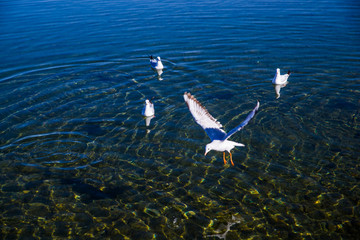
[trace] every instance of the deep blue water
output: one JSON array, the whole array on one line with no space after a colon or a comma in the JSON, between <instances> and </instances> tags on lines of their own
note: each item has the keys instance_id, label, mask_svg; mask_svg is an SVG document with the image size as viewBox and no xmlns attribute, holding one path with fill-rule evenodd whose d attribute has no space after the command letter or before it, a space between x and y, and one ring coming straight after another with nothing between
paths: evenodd
<instances>
[{"instance_id":1,"label":"deep blue water","mask_svg":"<svg viewBox=\"0 0 360 240\"><path fill-rule=\"evenodd\" d=\"M356 1L325 0L321 1L237 1L233 0L217 1L98 1L94 0L74 1L16 1L0 2L0 225L2 239L103 239L357 239L360 227L360 75L360 4ZM213 151L204 157L204 149L209 140L202 128L194 121L183 99L184 91L190 91L228 131L243 121L259 99L260 111L244 129L232 136L231 140L243 143L245 147L232 149L235 166L224 165L221 153ZM281 89L279 99L271 82L277 67L283 72L292 71L287 85ZM155 117L147 128L141 113L145 99L154 97ZM160 79L150 67L148 55L161 56L165 69Z\"/></svg>"}]
</instances>

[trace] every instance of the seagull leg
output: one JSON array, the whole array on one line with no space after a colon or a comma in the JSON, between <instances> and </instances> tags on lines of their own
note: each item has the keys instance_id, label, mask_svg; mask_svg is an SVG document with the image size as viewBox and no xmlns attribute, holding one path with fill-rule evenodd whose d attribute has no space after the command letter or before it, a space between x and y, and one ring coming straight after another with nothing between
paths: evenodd
<instances>
[{"instance_id":1,"label":"seagull leg","mask_svg":"<svg viewBox=\"0 0 360 240\"><path fill-rule=\"evenodd\" d=\"M227 162L225 158L225 152L223 152L223 156L224 164L224 166Z\"/></svg>"},{"instance_id":2,"label":"seagull leg","mask_svg":"<svg viewBox=\"0 0 360 240\"><path fill-rule=\"evenodd\" d=\"M232 161L232 156L231 152L229 152L230 156L230 160L233 167L234 166L233 159Z\"/></svg>"}]
</instances>

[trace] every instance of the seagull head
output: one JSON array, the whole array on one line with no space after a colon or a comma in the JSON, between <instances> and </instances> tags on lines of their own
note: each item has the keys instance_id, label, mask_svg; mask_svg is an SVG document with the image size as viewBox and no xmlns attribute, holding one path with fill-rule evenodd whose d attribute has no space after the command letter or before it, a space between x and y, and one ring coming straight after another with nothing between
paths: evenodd
<instances>
[{"instance_id":1,"label":"seagull head","mask_svg":"<svg viewBox=\"0 0 360 240\"><path fill-rule=\"evenodd\" d=\"M278 74L280 74L280 69L278 67L276 70L277 75Z\"/></svg>"},{"instance_id":2,"label":"seagull head","mask_svg":"<svg viewBox=\"0 0 360 240\"><path fill-rule=\"evenodd\" d=\"M150 105L151 101L150 103L150 100L146 99L145 103L146 105Z\"/></svg>"},{"instance_id":3,"label":"seagull head","mask_svg":"<svg viewBox=\"0 0 360 240\"><path fill-rule=\"evenodd\" d=\"M212 150L211 143L210 143L206 145L205 150L205 154L203 155L207 155L208 152Z\"/></svg>"},{"instance_id":4,"label":"seagull head","mask_svg":"<svg viewBox=\"0 0 360 240\"><path fill-rule=\"evenodd\" d=\"M157 58L158 61L161 61L161 59L159 55Z\"/></svg>"},{"instance_id":5,"label":"seagull head","mask_svg":"<svg viewBox=\"0 0 360 240\"><path fill-rule=\"evenodd\" d=\"M208 155L206 154L212 150L216 150L219 143L219 141L213 141L209 143L208 143L205 148L205 154L203 155Z\"/></svg>"}]
</instances>

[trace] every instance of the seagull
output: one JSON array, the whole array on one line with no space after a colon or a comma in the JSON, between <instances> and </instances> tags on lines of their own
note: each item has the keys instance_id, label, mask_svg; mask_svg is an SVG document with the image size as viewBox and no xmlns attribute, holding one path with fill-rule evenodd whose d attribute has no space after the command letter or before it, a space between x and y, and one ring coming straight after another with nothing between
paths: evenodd
<instances>
[{"instance_id":1,"label":"seagull","mask_svg":"<svg viewBox=\"0 0 360 240\"><path fill-rule=\"evenodd\" d=\"M163 65L160 57L158 56L155 60L155 58L152 57L154 56L150 56L150 60L151 68L155 71L157 72L159 80L164 80L161 78L161 74L162 76L164 66Z\"/></svg>"},{"instance_id":2,"label":"seagull","mask_svg":"<svg viewBox=\"0 0 360 240\"><path fill-rule=\"evenodd\" d=\"M280 70L278 67L276 70L276 73L272 81L273 84L283 84L287 82L287 80L291 74L290 69L287 74L282 75L280 74Z\"/></svg>"},{"instance_id":3,"label":"seagull","mask_svg":"<svg viewBox=\"0 0 360 240\"><path fill-rule=\"evenodd\" d=\"M154 105L150 100L146 99L145 101L145 105L142 111L142 115L146 117L149 117L154 116L155 111L154 109Z\"/></svg>"},{"instance_id":4,"label":"seagull","mask_svg":"<svg viewBox=\"0 0 360 240\"><path fill-rule=\"evenodd\" d=\"M152 57L154 56L150 56L150 63L152 68L158 70L162 70L164 67L161 60L160 56L159 55L156 59L154 58Z\"/></svg>"},{"instance_id":5,"label":"seagull","mask_svg":"<svg viewBox=\"0 0 360 240\"><path fill-rule=\"evenodd\" d=\"M252 110L244 121L239 125L233 129L228 133L223 130L221 123L217 121L197 99L189 93L185 92L183 96L186 103L189 109L195 120L205 131L212 141L206 145L205 151L205 155L212 150L223 152L223 156L224 164L228 163L225 158L225 151L229 152L231 164L234 166L232 159L232 155L230 151L237 146L246 146L243 144L228 140L233 134L240 130L244 128L253 117L258 110L260 105L258 100L256 107Z\"/></svg>"},{"instance_id":6,"label":"seagull","mask_svg":"<svg viewBox=\"0 0 360 240\"><path fill-rule=\"evenodd\" d=\"M155 114L154 105L151 100L154 98L154 97L150 100L146 99L145 101L145 105L142 111L142 114L145 118L145 123L147 127L150 126L151 119L155 117L154 114Z\"/></svg>"}]
</instances>

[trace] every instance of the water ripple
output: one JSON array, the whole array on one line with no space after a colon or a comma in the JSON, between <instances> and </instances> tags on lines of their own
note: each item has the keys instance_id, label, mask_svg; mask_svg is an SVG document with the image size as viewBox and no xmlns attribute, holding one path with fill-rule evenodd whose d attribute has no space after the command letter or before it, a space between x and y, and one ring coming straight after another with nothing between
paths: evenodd
<instances>
[{"instance_id":1,"label":"water ripple","mask_svg":"<svg viewBox=\"0 0 360 240\"><path fill-rule=\"evenodd\" d=\"M25 136L7 145L0 147L2 154L9 157L17 162L18 161L25 166L31 166L48 167L66 170L69 169L74 169L83 168L99 162L99 159L95 159L92 152L95 147L94 141L85 135L78 132L50 132L52 133L34 134L36 135ZM22 158L27 158L27 162L21 162Z\"/></svg>"},{"instance_id":2,"label":"water ripple","mask_svg":"<svg viewBox=\"0 0 360 240\"><path fill-rule=\"evenodd\" d=\"M2 234L6 239L45 238L180 239L228 238L235 239L267 238L282 239L353 238L358 235L359 217L359 101L359 5L353 1L232 1L127 1L70 1L1 1L0 27L2 39L0 83L0 191ZM246 147L233 149L234 166L224 165L221 153L214 152L204 157L204 147L209 141L204 131L196 124L181 96L186 91L191 91L228 130L240 123L259 99L261 109L246 128L232 136L232 140L244 143ZM271 81L277 67L293 72L286 87L281 89L281 97L276 99ZM162 56L165 68L161 81L149 67L149 54ZM141 113L145 99L154 97L155 116L148 127Z\"/></svg>"}]
</instances>

